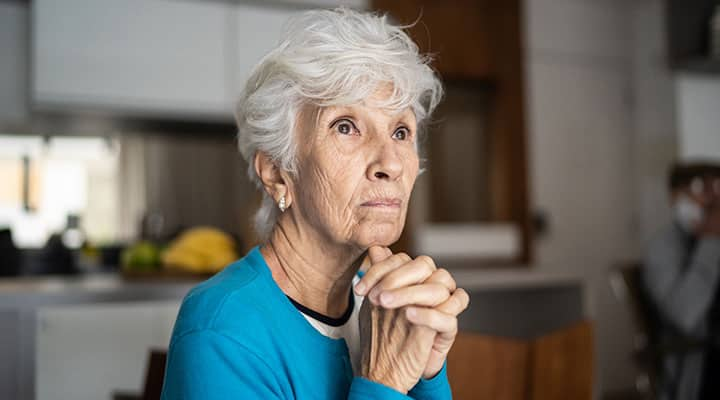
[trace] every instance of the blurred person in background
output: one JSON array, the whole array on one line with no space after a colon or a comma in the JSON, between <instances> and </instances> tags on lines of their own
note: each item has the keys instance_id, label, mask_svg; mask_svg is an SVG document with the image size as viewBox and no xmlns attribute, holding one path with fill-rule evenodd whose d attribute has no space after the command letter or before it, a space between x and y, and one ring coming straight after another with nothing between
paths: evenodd
<instances>
[{"instance_id":1,"label":"blurred person in background","mask_svg":"<svg viewBox=\"0 0 720 400\"><path fill-rule=\"evenodd\" d=\"M436 267L430 256L413 257L387 249L399 238L404 227L409 198L420 169L418 149L422 127L443 94L439 79L402 28L390 24L385 16L341 9L306 12L290 20L281 42L255 68L240 99L236 115L240 150L249 165L250 178L264 194L254 224L263 244L192 291L184 298L171 339L162 399L451 399L445 360L457 334L457 316L468 306L469 296L458 287L448 271Z\"/></svg>"},{"instance_id":2,"label":"blurred person in background","mask_svg":"<svg viewBox=\"0 0 720 400\"><path fill-rule=\"evenodd\" d=\"M667 352L661 362L662 368L658 390L659 399L720 399L720 355L717 344L720 331L720 166L708 163L676 164L670 171L669 183L673 218L672 224L656 235L649 245L643 264L643 277L644 289L651 300L659 319L656 336L661 343L696 343L680 351Z\"/></svg>"}]
</instances>

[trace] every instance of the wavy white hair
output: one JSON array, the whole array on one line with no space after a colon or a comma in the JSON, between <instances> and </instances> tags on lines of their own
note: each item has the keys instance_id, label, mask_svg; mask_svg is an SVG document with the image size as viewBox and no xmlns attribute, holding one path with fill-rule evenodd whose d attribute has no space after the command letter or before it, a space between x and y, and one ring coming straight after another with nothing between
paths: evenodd
<instances>
[{"instance_id":1,"label":"wavy white hair","mask_svg":"<svg viewBox=\"0 0 720 400\"><path fill-rule=\"evenodd\" d=\"M236 110L239 150L249 165L248 173L251 180L261 189L263 185L255 171L253 159L257 152L264 152L281 168L296 176L296 166L294 128L299 111L307 104L321 107L356 104L368 97L382 84L390 84L393 90L390 96L381 106L398 110L410 107L414 112L418 125L418 133L422 134L424 124L441 99L443 90L439 79L429 65L430 57L419 53L417 46L404 31L404 27L391 24L386 15L359 12L344 8L308 11L291 18L287 23L280 43L261 60L252 72L240 97ZM255 217L255 228L260 239L267 239L279 216L279 212L272 198L263 192L263 201Z\"/></svg>"}]
</instances>

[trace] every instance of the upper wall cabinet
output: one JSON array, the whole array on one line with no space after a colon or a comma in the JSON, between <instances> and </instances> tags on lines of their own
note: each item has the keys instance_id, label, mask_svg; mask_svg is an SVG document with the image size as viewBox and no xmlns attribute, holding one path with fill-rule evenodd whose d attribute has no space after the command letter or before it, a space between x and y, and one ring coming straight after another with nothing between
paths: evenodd
<instances>
[{"instance_id":1,"label":"upper wall cabinet","mask_svg":"<svg viewBox=\"0 0 720 400\"><path fill-rule=\"evenodd\" d=\"M161 117L178 120L207 120L232 121L232 111L238 95L254 66L280 39L283 26L289 16L324 3L315 1L274 2L269 5L263 2L249 2L190 0L36 0L32 3L32 51L31 102L34 107L45 110L105 110L117 115ZM327 5L346 4L356 8L368 8L367 0L336 1L328 0Z\"/></svg>"},{"instance_id":2,"label":"upper wall cabinet","mask_svg":"<svg viewBox=\"0 0 720 400\"><path fill-rule=\"evenodd\" d=\"M232 82L231 86L238 92L242 89L253 68L263 56L277 44L281 37L283 25L288 18L303 10L296 8L270 7L256 6L252 5L238 4L234 11L233 23L234 23L232 36L236 39L230 51L234 52L230 57Z\"/></svg>"},{"instance_id":3,"label":"upper wall cabinet","mask_svg":"<svg viewBox=\"0 0 720 400\"><path fill-rule=\"evenodd\" d=\"M35 0L32 4L32 55L33 69L31 93L34 106L45 108L82 108L118 110L132 114L161 114L166 116L201 117L224 117L233 89L225 84L228 76L227 48L232 16L227 2L176 1L168 0Z\"/></svg>"},{"instance_id":4,"label":"upper wall cabinet","mask_svg":"<svg viewBox=\"0 0 720 400\"><path fill-rule=\"evenodd\" d=\"M720 74L720 59L711 55L711 24L716 11L720 4L715 0L666 0L666 17L669 61L671 67L678 71L699 74Z\"/></svg>"}]
</instances>

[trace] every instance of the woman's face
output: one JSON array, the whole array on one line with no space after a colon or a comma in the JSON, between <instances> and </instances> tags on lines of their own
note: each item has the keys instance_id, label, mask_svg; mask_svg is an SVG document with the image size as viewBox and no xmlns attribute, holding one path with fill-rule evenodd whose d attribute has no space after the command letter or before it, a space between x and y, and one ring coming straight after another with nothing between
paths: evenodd
<instances>
[{"instance_id":1,"label":"woman's face","mask_svg":"<svg viewBox=\"0 0 720 400\"><path fill-rule=\"evenodd\" d=\"M419 169L419 160L416 148L416 120L413 112L409 109L399 111L380 108L376 105L388 96L389 90L381 89L361 104L350 106L321 108L315 112L302 112L298 126L298 169L297 182L292 186L293 210L304 223L312 227L322 239L363 249L373 245L389 245L398 240L404 226L409 198Z\"/></svg>"}]
</instances>

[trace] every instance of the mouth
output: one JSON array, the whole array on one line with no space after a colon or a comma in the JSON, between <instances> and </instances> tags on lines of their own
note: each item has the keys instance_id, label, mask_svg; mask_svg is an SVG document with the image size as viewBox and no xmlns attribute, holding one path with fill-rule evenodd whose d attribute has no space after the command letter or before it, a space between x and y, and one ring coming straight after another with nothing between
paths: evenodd
<instances>
[{"instance_id":1,"label":"mouth","mask_svg":"<svg viewBox=\"0 0 720 400\"><path fill-rule=\"evenodd\" d=\"M390 209L395 208L399 208L402 204L402 200L399 198L379 198L373 199L368 201L361 204L361 206L365 207L382 208L386 208Z\"/></svg>"}]
</instances>

